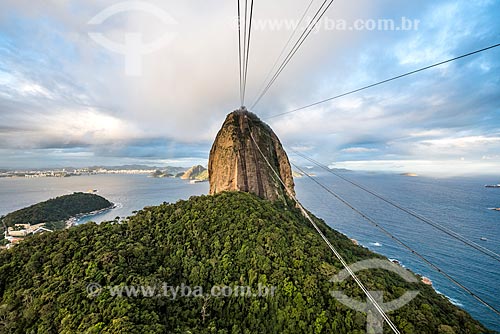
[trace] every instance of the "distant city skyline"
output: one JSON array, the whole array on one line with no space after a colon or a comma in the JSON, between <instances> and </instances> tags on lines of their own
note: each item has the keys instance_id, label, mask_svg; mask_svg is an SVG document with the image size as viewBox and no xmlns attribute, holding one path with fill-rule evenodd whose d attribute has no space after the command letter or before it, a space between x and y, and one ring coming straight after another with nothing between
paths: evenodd
<instances>
[{"instance_id":1,"label":"distant city skyline","mask_svg":"<svg viewBox=\"0 0 500 334\"><path fill-rule=\"evenodd\" d=\"M188 166L207 163L210 147L226 115L239 107L237 35L235 2L214 3L194 1L142 1L161 10L161 16L139 11L120 12L102 22L95 17L120 1L50 1L4 0L0 4L0 168L48 168L125 165L132 164ZM325 164L340 168L439 175L500 174L500 48L495 49L337 100L276 118L269 117L354 89L500 42L499 2L487 0L429 1L410 2L361 0L354 3L334 2L319 30L310 36L254 112L272 127L285 146L302 152ZM256 22L249 61L247 104L251 105L307 4L302 1L280 0L256 3L254 15ZM142 40L146 46L160 39L162 44L143 54L131 70L124 54L111 51L94 38L96 33L117 44ZM368 23L388 20L403 24L412 23L412 29L370 29ZM363 23L358 29L343 28L338 22ZM303 165L309 164L288 150L291 161Z\"/></svg>"}]
</instances>

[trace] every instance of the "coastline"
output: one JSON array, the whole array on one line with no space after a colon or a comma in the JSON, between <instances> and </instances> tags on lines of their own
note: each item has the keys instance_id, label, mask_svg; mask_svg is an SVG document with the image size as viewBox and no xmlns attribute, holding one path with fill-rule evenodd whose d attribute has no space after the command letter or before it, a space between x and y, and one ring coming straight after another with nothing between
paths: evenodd
<instances>
[{"instance_id":1,"label":"coastline","mask_svg":"<svg viewBox=\"0 0 500 334\"><path fill-rule=\"evenodd\" d=\"M79 221L83 218L89 217L104 213L108 211L110 211L118 207L118 205L113 203L111 206L98 210L93 211L88 213L84 213L76 215L66 220L66 229L75 226L77 226Z\"/></svg>"}]
</instances>

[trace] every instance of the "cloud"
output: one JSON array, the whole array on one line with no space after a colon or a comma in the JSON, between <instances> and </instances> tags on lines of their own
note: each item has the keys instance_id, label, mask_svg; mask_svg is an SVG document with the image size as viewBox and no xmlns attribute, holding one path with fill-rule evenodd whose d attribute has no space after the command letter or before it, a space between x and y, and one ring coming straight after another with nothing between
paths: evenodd
<instances>
[{"instance_id":1,"label":"cloud","mask_svg":"<svg viewBox=\"0 0 500 334\"><path fill-rule=\"evenodd\" d=\"M419 144L428 147L434 147L437 149L446 150L455 149L475 149L486 146L491 145L496 145L500 143L500 137L471 136L466 137L456 138L446 138L430 140L425 140L420 142Z\"/></svg>"},{"instance_id":2,"label":"cloud","mask_svg":"<svg viewBox=\"0 0 500 334\"><path fill-rule=\"evenodd\" d=\"M75 150L85 152L77 161L125 159L171 161L177 159L206 159L212 141L227 113L239 106L237 39L234 3L224 2L208 3L196 1L147 1L166 11L177 21L177 25L168 25L145 13L122 13L98 26L89 26L86 22L115 1L49 1L5 0L0 3L0 146L7 162L33 164L67 161L61 157L67 152L69 161ZM467 161L493 155L500 149L500 142L479 140L497 137L500 130L500 51L491 51L322 105L268 121L286 145L302 148L322 161L380 160L385 159L421 161L433 159L464 157ZM329 19L341 19L351 22L357 19L400 19L404 17L421 21L417 31L318 31L310 36L255 111L263 118L304 105L497 42L497 34L500 24L494 14L500 10L500 3L492 1L420 1L416 3L387 0L378 1L361 0L355 3L337 2L328 13ZM248 82L248 103L252 102L280 51L291 33L290 29L260 29L253 32ZM101 33L117 43L124 43L125 33L141 33L146 44L171 31L176 36L165 48L143 57L143 75L138 77L125 76L124 56L104 49L88 36L91 31ZM255 20L297 20L306 6L302 1L279 0L256 3ZM56 157L37 153L60 149Z\"/></svg>"},{"instance_id":3,"label":"cloud","mask_svg":"<svg viewBox=\"0 0 500 334\"><path fill-rule=\"evenodd\" d=\"M491 155L496 152L500 146L500 136L484 136L480 135L478 136L448 137L436 139L424 140L414 143L412 149L414 155L433 157L435 158L444 156L453 157L466 157L479 160L486 155Z\"/></svg>"},{"instance_id":4,"label":"cloud","mask_svg":"<svg viewBox=\"0 0 500 334\"><path fill-rule=\"evenodd\" d=\"M378 150L379 149L360 147L349 147L351 148L346 148L341 150L342 152L349 153L354 153L354 154L358 153L362 153L377 152Z\"/></svg>"},{"instance_id":5,"label":"cloud","mask_svg":"<svg viewBox=\"0 0 500 334\"><path fill-rule=\"evenodd\" d=\"M66 110L47 111L42 114L32 115L15 114L7 116L9 123L22 124L23 129L15 128L10 128L0 129L0 147L7 148L16 148L23 149L27 148L68 147L77 147L110 143L120 141L129 140L143 136L140 130L136 129L134 125L123 121L117 118L98 111L94 109L77 109L73 110L65 109ZM18 135L20 131L25 135Z\"/></svg>"},{"instance_id":6,"label":"cloud","mask_svg":"<svg viewBox=\"0 0 500 334\"><path fill-rule=\"evenodd\" d=\"M439 177L448 177L472 175L484 174L491 175L497 175L499 161L486 162L476 161L469 161L463 158L452 160L374 160L352 161L345 161L333 164L332 167L337 168L344 168L352 170L365 171L390 171L402 173L416 173L421 175Z\"/></svg>"}]
</instances>

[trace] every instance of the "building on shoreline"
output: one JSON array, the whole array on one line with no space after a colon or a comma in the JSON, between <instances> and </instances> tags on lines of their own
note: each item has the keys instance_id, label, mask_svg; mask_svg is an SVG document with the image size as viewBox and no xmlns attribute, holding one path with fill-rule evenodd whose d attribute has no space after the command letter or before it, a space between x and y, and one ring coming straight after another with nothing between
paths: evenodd
<instances>
[{"instance_id":1,"label":"building on shoreline","mask_svg":"<svg viewBox=\"0 0 500 334\"><path fill-rule=\"evenodd\" d=\"M33 225L27 224L17 224L12 227L8 227L4 234L5 238L9 243L4 247L8 249L11 248L16 244L22 241L25 237L36 234L48 232L54 232L52 230L45 228L45 223L41 223Z\"/></svg>"}]
</instances>

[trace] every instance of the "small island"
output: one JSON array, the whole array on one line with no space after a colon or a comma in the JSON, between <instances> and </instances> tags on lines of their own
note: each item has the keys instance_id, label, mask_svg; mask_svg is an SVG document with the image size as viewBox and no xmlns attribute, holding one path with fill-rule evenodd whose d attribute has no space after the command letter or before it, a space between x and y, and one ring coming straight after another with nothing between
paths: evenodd
<instances>
[{"instance_id":1,"label":"small island","mask_svg":"<svg viewBox=\"0 0 500 334\"><path fill-rule=\"evenodd\" d=\"M54 198L16 211L8 214L0 219L2 223L0 229L2 234L0 244L8 248L21 241L26 237L35 234L60 230L73 225L77 218L87 215L96 214L113 208L114 204L102 197L95 194L78 192Z\"/></svg>"},{"instance_id":2,"label":"small island","mask_svg":"<svg viewBox=\"0 0 500 334\"><path fill-rule=\"evenodd\" d=\"M192 167L188 170L180 177L181 179L202 182L208 181L209 177L208 170L204 167L200 165L197 165Z\"/></svg>"},{"instance_id":3,"label":"small island","mask_svg":"<svg viewBox=\"0 0 500 334\"><path fill-rule=\"evenodd\" d=\"M169 173L165 170L164 171L160 170L157 170L150 174L150 177L155 178L165 178L174 177L174 175Z\"/></svg>"},{"instance_id":4,"label":"small island","mask_svg":"<svg viewBox=\"0 0 500 334\"><path fill-rule=\"evenodd\" d=\"M174 174L170 171L168 169L164 170L157 170L149 175L150 177L157 178L179 178L185 180L190 180L191 183L204 182L208 181L209 178L208 171L206 168L200 165L196 165L186 170Z\"/></svg>"},{"instance_id":5,"label":"small island","mask_svg":"<svg viewBox=\"0 0 500 334\"><path fill-rule=\"evenodd\" d=\"M400 176L413 177L418 177L419 175L415 173L403 173L399 175L402 175Z\"/></svg>"}]
</instances>

